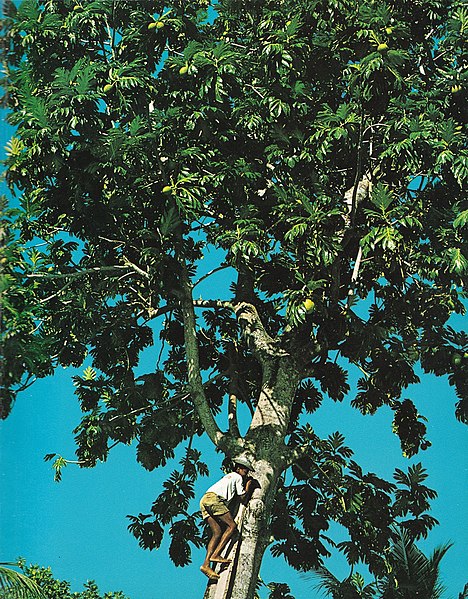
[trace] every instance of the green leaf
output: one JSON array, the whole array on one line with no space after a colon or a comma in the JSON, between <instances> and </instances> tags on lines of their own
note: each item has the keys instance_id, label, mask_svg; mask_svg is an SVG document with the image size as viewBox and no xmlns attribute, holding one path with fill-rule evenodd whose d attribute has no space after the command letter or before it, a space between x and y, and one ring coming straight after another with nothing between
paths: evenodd
<instances>
[{"instance_id":1,"label":"green leaf","mask_svg":"<svg viewBox=\"0 0 468 599\"><path fill-rule=\"evenodd\" d=\"M48 127L49 123L49 113L47 104L45 100L41 98L31 96L26 99L26 107L28 111L29 123L33 125L38 125L39 127L44 129Z\"/></svg>"},{"instance_id":2,"label":"green leaf","mask_svg":"<svg viewBox=\"0 0 468 599\"><path fill-rule=\"evenodd\" d=\"M293 242L296 238L304 236L308 230L308 226L307 222L297 222L286 232L284 237L285 241L289 241Z\"/></svg>"},{"instance_id":3,"label":"green leaf","mask_svg":"<svg viewBox=\"0 0 468 599\"><path fill-rule=\"evenodd\" d=\"M83 371L83 376L85 381L91 381L95 380L96 376L96 370L89 366Z\"/></svg>"},{"instance_id":4,"label":"green leaf","mask_svg":"<svg viewBox=\"0 0 468 599\"><path fill-rule=\"evenodd\" d=\"M54 476L54 481L59 483L62 479L62 469L67 466L67 461L61 456L59 456L52 465L52 467L55 471Z\"/></svg>"},{"instance_id":5,"label":"green leaf","mask_svg":"<svg viewBox=\"0 0 468 599\"><path fill-rule=\"evenodd\" d=\"M394 200L393 192L384 184L379 182L372 186L371 200L374 205L379 208L384 214L390 206Z\"/></svg>"},{"instance_id":6,"label":"green leaf","mask_svg":"<svg viewBox=\"0 0 468 599\"><path fill-rule=\"evenodd\" d=\"M456 157L453 162L452 169L454 175L456 179L460 186L463 187L465 183L468 179L468 155L464 154L464 155L461 154Z\"/></svg>"},{"instance_id":7,"label":"green leaf","mask_svg":"<svg viewBox=\"0 0 468 599\"><path fill-rule=\"evenodd\" d=\"M398 230L391 226L386 226L379 229L375 237L375 245L381 244L383 250L394 251L399 245L402 239L402 235L400 234Z\"/></svg>"},{"instance_id":8,"label":"green leaf","mask_svg":"<svg viewBox=\"0 0 468 599\"><path fill-rule=\"evenodd\" d=\"M447 262L448 262L450 270L459 274L463 274L468 271L468 261L459 248L451 248L445 252Z\"/></svg>"},{"instance_id":9,"label":"green leaf","mask_svg":"<svg viewBox=\"0 0 468 599\"><path fill-rule=\"evenodd\" d=\"M175 206L171 206L167 212L162 215L159 230L163 238L174 232L181 223L179 212Z\"/></svg>"},{"instance_id":10,"label":"green leaf","mask_svg":"<svg viewBox=\"0 0 468 599\"><path fill-rule=\"evenodd\" d=\"M456 228L461 228L465 226L468 222L468 210L461 212L455 219L452 225Z\"/></svg>"},{"instance_id":11,"label":"green leaf","mask_svg":"<svg viewBox=\"0 0 468 599\"><path fill-rule=\"evenodd\" d=\"M7 143L5 147L6 153L9 158L13 157L17 157L21 155L26 147L24 143L20 138L12 137Z\"/></svg>"}]
</instances>

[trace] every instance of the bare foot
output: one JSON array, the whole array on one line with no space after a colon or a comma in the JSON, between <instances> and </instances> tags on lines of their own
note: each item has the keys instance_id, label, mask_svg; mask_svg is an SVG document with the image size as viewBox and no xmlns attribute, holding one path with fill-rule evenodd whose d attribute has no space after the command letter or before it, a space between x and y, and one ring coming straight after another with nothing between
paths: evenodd
<instances>
[{"instance_id":1,"label":"bare foot","mask_svg":"<svg viewBox=\"0 0 468 599\"><path fill-rule=\"evenodd\" d=\"M216 556L212 556L210 559L210 561L217 563L225 564L229 564L233 561L230 559L228 559Z\"/></svg>"},{"instance_id":2,"label":"bare foot","mask_svg":"<svg viewBox=\"0 0 468 599\"><path fill-rule=\"evenodd\" d=\"M211 580L217 580L219 579L219 575L214 572L209 566L205 566L203 565L200 567L200 571L204 574Z\"/></svg>"}]
</instances>

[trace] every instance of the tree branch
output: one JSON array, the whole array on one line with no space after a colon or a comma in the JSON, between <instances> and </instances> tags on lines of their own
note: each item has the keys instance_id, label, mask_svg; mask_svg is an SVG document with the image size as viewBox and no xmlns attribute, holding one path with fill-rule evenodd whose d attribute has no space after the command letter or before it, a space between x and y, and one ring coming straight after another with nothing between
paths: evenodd
<instances>
[{"instance_id":1,"label":"tree branch","mask_svg":"<svg viewBox=\"0 0 468 599\"><path fill-rule=\"evenodd\" d=\"M238 368L237 351L235 347L230 347L228 352L229 362L230 362L229 373L230 378L229 385L228 412L228 416L229 432L235 437L240 437L237 415L237 400L239 375Z\"/></svg>"},{"instance_id":2,"label":"tree branch","mask_svg":"<svg viewBox=\"0 0 468 599\"><path fill-rule=\"evenodd\" d=\"M215 446L219 446L224 436L217 424L208 403L203 386L199 361L199 350L196 332L196 327L194 307L194 303L192 297L192 289L185 263L181 270L181 308L184 325L184 333L187 362L188 387L196 409L205 430Z\"/></svg>"},{"instance_id":3,"label":"tree branch","mask_svg":"<svg viewBox=\"0 0 468 599\"><path fill-rule=\"evenodd\" d=\"M231 302L219 300L204 300L201 299L197 300L193 300L192 303L194 308L210 308L217 309L215 308L235 310ZM156 318L176 309L180 306L176 303L172 303L155 309L151 309L147 310L149 319Z\"/></svg>"},{"instance_id":4,"label":"tree branch","mask_svg":"<svg viewBox=\"0 0 468 599\"><path fill-rule=\"evenodd\" d=\"M331 301L337 301L341 282L340 261L344 254L344 251L353 237L353 226L358 205L369 196L372 184L368 172L358 181L358 175L359 171L357 171L355 181L352 187L345 192L344 197L344 201L347 206L348 213L344 217L344 226L341 239L342 245L341 251L331 268L331 275L332 279L330 293ZM355 268L351 285L354 285L358 275L362 254L361 248L359 248L355 264ZM353 288L351 295L355 292Z\"/></svg>"},{"instance_id":5,"label":"tree branch","mask_svg":"<svg viewBox=\"0 0 468 599\"><path fill-rule=\"evenodd\" d=\"M145 271L133 263L124 256L124 259L126 267L129 267L137 273L143 276L144 278L149 279L150 277L149 273Z\"/></svg>"},{"instance_id":6,"label":"tree branch","mask_svg":"<svg viewBox=\"0 0 468 599\"><path fill-rule=\"evenodd\" d=\"M346 228L353 225L358 204L369 195L370 191L371 182L368 175L364 175L360 180L356 179L355 182L351 188L344 193L344 198L348 208L348 215L346 224Z\"/></svg>"},{"instance_id":7,"label":"tree branch","mask_svg":"<svg viewBox=\"0 0 468 599\"><path fill-rule=\"evenodd\" d=\"M219 308L226 309L235 310L234 306L231 302L227 301L217 300L204 300L200 299L198 300L193 300L192 303L194 307L203 308Z\"/></svg>"}]
</instances>

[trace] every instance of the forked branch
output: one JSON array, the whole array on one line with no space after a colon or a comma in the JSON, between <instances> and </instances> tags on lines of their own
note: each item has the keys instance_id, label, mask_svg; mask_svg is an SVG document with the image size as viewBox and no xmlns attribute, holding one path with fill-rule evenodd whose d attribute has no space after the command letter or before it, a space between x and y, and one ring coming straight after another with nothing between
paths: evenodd
<instances>
[{"instance_id":1,"label":"forked branch","mask_svg":"<svg viewBox=\"0 0 468 599\"><path fill-rule=\"evenodd\" d=\"M258 313L254 305L245 302L241 302L233 307L242 332L242 335L248 346L262 365L273 357L285 357L289 354L279 345L279 339L273 339L266 331Z\"/></svg>"}]
</instances>

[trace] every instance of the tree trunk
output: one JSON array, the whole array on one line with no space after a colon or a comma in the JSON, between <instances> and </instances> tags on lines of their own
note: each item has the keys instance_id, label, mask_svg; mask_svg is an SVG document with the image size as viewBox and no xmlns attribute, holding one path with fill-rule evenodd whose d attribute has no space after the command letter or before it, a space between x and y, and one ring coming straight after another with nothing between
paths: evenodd
<instances>
[{"instance_id":1,"label":"tree trunk","mask_svg":"<svg viewBox=\"0 0 468 599\"><path fill-rule=\"evenodd\" d=\"M255 475L261 486L255 493L245 511L236 566L232 573L227 599L253 599L264 553L270 542L270 531L269 526L271 513L276 493L279 474L278 468L275 468L264 460L256 463Z\"/></svg>"},{"instance_id":2,"label":"tree trunk","mask_svg":"<svg viewBox=\"0 0 468 599\"><path fill-rule=\"evenodd\" d=\"M285 440L288 430L292 406L301 376L297 352L287 352L282 348L266 333L254 307L247 304L240 304L237 308L236 313L248 343L262 367L262 383L255 411L248 431L243 439L239 439L239 444L252 460L255 469L253 475L259 484L245 510L235 561L232 565L230 579L223 583L226 593L222 595L225 599L253 599L264 553L271 541L270 521L280 477L287 464L287 451Z\"/></svg>"}]
</instances>

